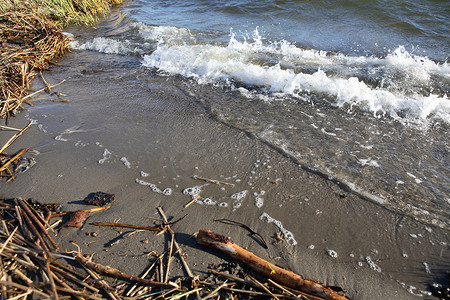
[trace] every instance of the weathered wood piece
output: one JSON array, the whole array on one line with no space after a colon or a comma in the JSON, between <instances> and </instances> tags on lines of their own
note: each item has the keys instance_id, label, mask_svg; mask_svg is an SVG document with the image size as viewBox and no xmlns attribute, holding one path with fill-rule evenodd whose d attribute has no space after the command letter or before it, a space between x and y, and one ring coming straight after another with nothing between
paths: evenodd
<instances>
[{"instance_id":1,"label":"weathered wood piece","mask_svg":"<svg viewBox=\"0 0 450 300\"><path fill-rule=\"evenodd\" d=\"M215 233L209 230L200 230L197 235L197 241L199 244L214 248L221 251L226 254L250 267L257 272L264 276L284 285L301 291L309 294L331 300L348 300L348 298L325 286L316 281L306 279L299 275L291 271L282 268L270 263L269 262L242 248L238 245L232 242L230 238Z\"/></svg>"}]
</instances>

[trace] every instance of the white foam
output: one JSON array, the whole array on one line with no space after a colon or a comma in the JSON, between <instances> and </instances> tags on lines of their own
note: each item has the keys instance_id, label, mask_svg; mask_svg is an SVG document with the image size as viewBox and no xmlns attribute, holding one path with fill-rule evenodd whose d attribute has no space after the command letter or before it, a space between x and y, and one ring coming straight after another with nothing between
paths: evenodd
<instances>
[{"instance_id":1,"label":"white foam","mask_svg":"<svg viewBox=\"0 0 450 300\"><path fill-rule=\"evenodd\" d=\"M138 29L140 36L144 38L145 41L170 44L183 43L187 43L191 40L191 44L196 42L196 38L189 29L171 26L154 26L145 24L143 23L138 22L131 24Z\"/></svg>"},{"instance_id":2,"label":"white foam","mask_svg":"<svg viewBox=\"0 0 450 300\"><path fill-rule=\"evenodd\" d=\"M373 160L370 158L366 159L358 159L358 163L362 165L363 166L365 166L380 167L377 161Z\"/></svg>"},{"instance_id":3,"label":"white foam","mask_svg":"<svg viewBox=\"0 0 450 300\"><path fill-rule=\"evenodd\" d=\"M123 164L128 168L131 168L131 164L126 157L122 157L121 159L120 157L120 161L124 163Z\"/></svg>"},{"instance_id":4,"label":"white foam","mask_svg":"<svg viewBox=\"0 0 450 300\"><path fill-rule=\"evenodd\" d=\"M425 270L427 274L431 274L431 271L428 264L429 263L423 262L423 264L425 268Z\"/></svg>"},{"instance_id":5,"label":"white foam","mask_svg":"<svg viewBox=\"0 0 450 300\"><path fill-rule=\"evenodd\" d=\"M327 249L326 251L327 255L328 255L333 258L337 258L338 256L337 252L336 251L331 249Z\"/></svg>"},{"instance_id":6,"label":"white foam","mask_svg":"<svg viewBox=\"0 0 450 300\"><path fill-rule=\"evenodd\" d=\"M216 201L209 198L206 198L202 199L203 204L213 206L217 204L217 202Z\"/></svg>"},{"instance_id":7,"label":"white foam","mask_svg":"<svg viewBox=\"0 0 450 300\"><path fill-rule=\"evenodd\" d=\"M294 96L298 96L305 92L325 94L334 99L336 106L356 105L378 116L388 115L395 118L405 117L415 119L438 118L450 124L450 103L446 95L433 94L421 95L413 88L418 85L428 87L431 76L441 76L446 80L450 79L450 66L446 63L439 64L425 57L411 55L401 46L384 58L346 56L342 54L330 55L323 51L301 49L284 41L263 44L261 36L256 30L252 41L238 41L232 32L228 45L173 43L161 42L152 54L144 56L143 62L144 66L157 68L162 71L197 79L199 83L211 83L222 82L230 85L237 81L246 85L260 87L260 91ZM367 69L371 72L381 68L388 77L389 84L374 88L354 76L351 71L355 69ZM301 66L317 70L311 73L296 71ZM405 86L407 91L397 90L396 85ZM332 75L323 70L324 67L333 69ZM270 55L270 63L264 65L264 59Z\"/></svg>"},{"instance_id":8,"label":"white foam","mask_svg":"<svg viewBox=\"0 0 450 300\"><path fill-rule=\"evenodd\" d=\"M261 208L264 204L264 198L258 197L256 197L255 200L255 206L259 208Z\"/></svg>"},{"instance_id":9,"label":"white foam","mask_svg":"<svg viewBox=\"0 0 450 300\"><path fill-rule=\"evenodd\" d=\"M255 201L255 206L259 208L261 208L264 204L264 199L265 198L261 197L265 195L265 190L261 190L259 193L255 192L254 191Z\"/></svg>"},{"instance_id":10,"label":"white foam","mask_svg":"<svg viewBox=\"0 0 450 300\"><path fill-rule=\"evenodd\" d=\"M168 196L172 195L172 189L170 188L165 188L163 191L154 184L137 178L135 180L136 184L137 183L144 186L149 186L149 187L152 191L156 193L160 193L164 195Z\"/></svg>"},{"instance_id":11,"label":"white foam","mask_svg":"<svg viewBox=\"0 0 450 300\"><path fill-rule=\"evenodd\" d=\"M103 154L103 158L98 161L99 164L102 164L112 157L112 153L107 149L105 147Z\"/></svg>"},{"instance_id":12,"label":"white foam","mask_svg":"<svg viewBox=\"0 0 450 300\"><path fill-rule=\"evenodd\" d=\"M62 137L63 135L62 134L57 136L53 139L60 141L66 142L69 141L69 140Z\"/></svg>"},{"instance_id":13,"label":"white foam","mask_svg":"<svg viewBox=\"0 0 450 300\"><path fill-rule=\"evenodd\" d=\"M192 199L194 199L201 195L200 194L202 190L201 188L205 185L199 185L201 186L197 186L189 187L183 190L183 194L188 195L190 195Z\"/></svg>"},{"instance_id":14,"label":"white foam","mask_svg":"<svg viewBox=\"0 0 450 300\"><path fill-rule=\"evenodd\" d=\"M104 53L113 54L125 54L131 52L137 51L137 49L129 49L129 42L125 41L121 41L109 38L100 37L96 37L89 41L80 44L80 42L75 40L71 42L70 46L74 49L79 50L93 50Z\"/></svg>"},{"instance_id":15,"label":"white foam","mask_svg":"<svg viewBox=\"0 0 450 300\"><path fill-rule=\"evenodd\" d=\"M288 230L284 228L281 222L271 217L266 213L265 212L260 216L260 220L262 220L268 223L273 223L279 228L287 242L292 245L297 245L297 241L295 239L293 233Z\"/></svg>"},{"instance_id":16,"label":"white foam","mask_svg":"<svg viewBox=\"0 0 450 300\"><path fill-rule=\"evenodd\" d=\"M370 257L371 256L366 256L365 260L367 264L368 264L371 269L377 272L381 272L381 268L377 265L375 263Z\"/></svg>"},{"instance_id":17,"label":"white foam","mask_svg":"<svg viewBox=\"0 0 450 300\"><path fill-rule=\"evenodd\" d=\"M136 179L136 181L135 179L136 183L141 184L139 185L150 186L151 184L151 183L144 181L140 179Z\"/></svg>"},{"instance_id":18,"label":"white foam","mask_svg":"<svg viewBox=\"0 0 450 300\"><path fill-rule=\"evenodd\" d=\"M166 188L161 192L165 195L170 196L172 193L172 189L170 188Z\"/></svg>"},{"instance_id":19,"label":"white foam","mask_svg":"<svg viewBox=\"0 0 450 300\"><path fill-rule=\"evenodd\" d=\"M243 200L246 196L248 194L248 190L244 190L239 192L238 192L230 196L231 199L234 199L233 206L233 210L235 210L241 207Z\"/></svg>"}]
</instances>

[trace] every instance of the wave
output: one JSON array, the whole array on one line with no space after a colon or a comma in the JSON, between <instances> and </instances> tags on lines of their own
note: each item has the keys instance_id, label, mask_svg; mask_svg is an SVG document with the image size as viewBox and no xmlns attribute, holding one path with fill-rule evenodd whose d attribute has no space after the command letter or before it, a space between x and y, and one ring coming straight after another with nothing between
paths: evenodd
<instances>
[{"instance_id":1,"label":"wave","mask_svg":"<svg viewBox=\"0 0 450 300\"><path fill-rule=\"evenodd\" d=\"M383 57L367 56L355 56L312 49L304 49L286 41L268 41L258 33L258 29L237 39L236 33L231 30L228 43L215 42L211 40L204 41L200 33L194 33L187 29L168 26L150 26L136 21L134 25L140 38L135 41L98 37L84 43L73 43L74 49L93 50L107 53L126 54L134 53L142 56L143 65L170 74L176 74L195 79L201 84L219 83L227 85L232 88L239 88L245 95L249 95L248 90L255 91L261 95L270 95L266 99L288 96L309 101L311 95L315 95L335 106L351 111L354 107L371 112L375 116L381 118L387 116L401 121L412 122L419 122L427 120L436 120L450 124L450 102L447 96L450 84L450 65L446 62L436 62L424 56L415 55L407 51L404 46L400 46Z\"/></svg>"}]
</instances>

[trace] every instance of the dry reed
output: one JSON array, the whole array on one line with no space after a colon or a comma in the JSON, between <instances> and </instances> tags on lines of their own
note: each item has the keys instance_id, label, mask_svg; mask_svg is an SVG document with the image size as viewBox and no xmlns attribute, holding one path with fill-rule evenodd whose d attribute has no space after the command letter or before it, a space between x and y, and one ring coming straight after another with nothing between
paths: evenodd
<instances>
[{"instance_id":1,"label":"dry reed","mask_svg":"<svg viewBox=\"0 0 450 300\"><path fill-rule=\"evenodd\" d=\"M30 103L27 95L30 84L38 72L48 69L50 63L62 55L68 50L69 38L61 33L61 27L72 23L89 25L94 23L109 12L112 5L120 4L123 0L32 0L28 1L18 0L0 0L0 84L1 88L0 99L0 119L6 119L23 109L23 103Z\"/></svg>"},{"instance_id":2,"label":"dry reed","mask_svg":"<svg viewBox=\"0 0 450 300\"><path fill-rule=\"evenodd\" d=\"M60 56L68 49L69 40L67 36L63 35L56 23L47 16L43 11L32 5L26 3L16 6L12 6L0 13L0 85L2 91L0 95L0 118L4 119L14 115L19 111L23 109L23 103L28 103L29 99L26 97L31 81L39 71L47 69L51 61Z\"/></svg>"}]
</instances>

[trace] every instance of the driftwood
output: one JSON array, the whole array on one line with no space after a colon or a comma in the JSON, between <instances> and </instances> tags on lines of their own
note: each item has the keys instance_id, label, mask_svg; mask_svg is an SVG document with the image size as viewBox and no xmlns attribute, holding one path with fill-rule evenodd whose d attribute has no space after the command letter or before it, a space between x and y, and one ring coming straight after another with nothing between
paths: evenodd
<instances>
[{"instance_id":1,"label":"driftwood","mask_svg":"<svg viewBox=\"0 0 450 300\"><path fill-rule=\"evenodd\" d=\"M326 299L339 300L348 300L348 298L325 286L315 281L303 278L303 277L293 272L274 265L237 245L229 238L212 232L208 230L200 230L197 235L197 242L200 244L217 249L237 260L245 264L264 276L269 278L276 282L292 288L297 289L303 292Z\"/></svg>"}]
</instances>

